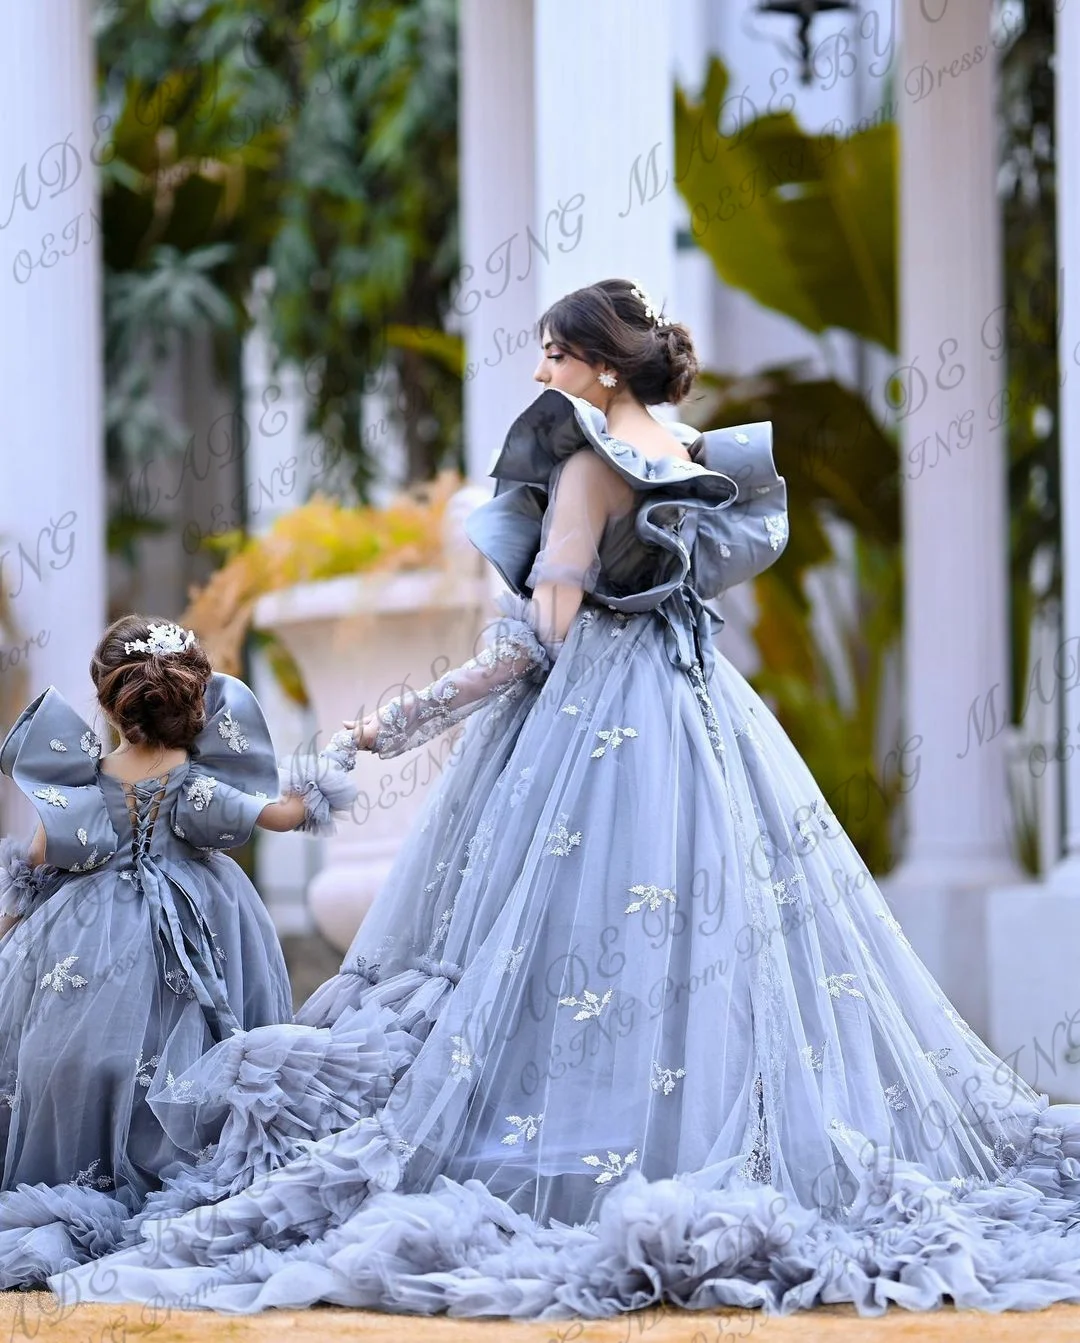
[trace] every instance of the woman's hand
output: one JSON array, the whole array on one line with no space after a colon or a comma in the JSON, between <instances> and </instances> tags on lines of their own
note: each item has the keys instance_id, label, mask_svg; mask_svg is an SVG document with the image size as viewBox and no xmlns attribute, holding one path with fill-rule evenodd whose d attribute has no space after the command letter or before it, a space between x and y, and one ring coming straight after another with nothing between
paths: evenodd
<instances>
[{"instance_id":1,"label":"woman's hand","mask_svg":"<svg viewBox=\"0 0 1080 1343\"><path fill-rule=\"evenodd\" d=\"M380 724L376 713L371 713L360 721L352 720L344 722L344 727L351 731L359 749L364 750L373 750L376 736L380 729Z\"/></svg>"}]
</instances>

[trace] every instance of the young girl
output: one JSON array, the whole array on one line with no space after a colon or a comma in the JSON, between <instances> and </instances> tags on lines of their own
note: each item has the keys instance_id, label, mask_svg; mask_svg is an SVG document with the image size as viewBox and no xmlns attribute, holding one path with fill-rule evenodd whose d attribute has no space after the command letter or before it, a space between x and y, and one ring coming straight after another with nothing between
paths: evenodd
<instances>
[{"instance_id":1,"label":"young girl","mask_svg":"<svg viewBox=\"0 0 1080 1343\"><path fill-rule=\"evenodd\" d=\"M104 1250L172 1163L195 1154L166 1131L151 1105L153 1087L168 1094L177 1075L234 1031L291 1021L291 995L284 960L269 916L246 875L223 851L246 843L254 830L321 829L331 808L350 804L353 751L343 739L312 767L296 761L281 799L274 751L260 707L245 684L213 672L192 632L132 614L112 624L96 647L90 669L102 712L121 742L105 755L100 739L52 687L27 707L0 748L0 769L13 778L37 810L39 825L26 853L4 839L0 854L0 1124L0 1256L0 1287L41 1280L45 1274Z\"/></svg>"}]
</instances>

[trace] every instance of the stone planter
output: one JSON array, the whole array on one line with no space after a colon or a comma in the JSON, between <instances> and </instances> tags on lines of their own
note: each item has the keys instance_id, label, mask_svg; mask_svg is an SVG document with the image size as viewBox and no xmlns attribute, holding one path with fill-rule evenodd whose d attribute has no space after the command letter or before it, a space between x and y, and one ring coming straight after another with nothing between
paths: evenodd
<instances>
[{"instance_id":1,"label":"stone planter","mask_svg":"<svg viewBox=\"0 0 1080 1343\"><path fill-rule=\"evenodd\" d=\"M341 577L285 589L260 598L254 613L254 626L271 631L286 645L301 670L320 731L313 748L320 749L345 720L365 715L406 686L415 690L475 653L478 633L491 614L492 583L483 560L464 536L461 524L466 513L490 494L469 486L451 500L444 535L446 559L445 568ZM324 937L342 951L346 950L382 883L430 787L437 786L448 751L415 751L385 762L369 752L357 755L356 774L360 792L353 819L339 819L337 833L325 842L325 864L311 882L306 895L313 920Z\"/></svg>"}]
</instances>

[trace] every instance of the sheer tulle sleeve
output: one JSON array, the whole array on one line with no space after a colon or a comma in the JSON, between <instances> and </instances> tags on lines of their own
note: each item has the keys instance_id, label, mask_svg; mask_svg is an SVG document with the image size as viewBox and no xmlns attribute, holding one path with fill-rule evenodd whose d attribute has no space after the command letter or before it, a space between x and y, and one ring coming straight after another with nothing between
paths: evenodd
<instances>
[{"instance_id":1,"label":"sheer tulle sleeve","mask_svg":"<svg viewBox=\"0 0 1080 1343\"><path fill-rule=\"evenodd\" d=\"M630 511L634 505L634 489L618 476L593 452L579 451L558 465L552 473L549 501L542 524L541 545L526 583L533 591L542 583L573 586L590 593L600 572L599 543L607 522Z\"/></svg>"},{"instance_id":2,"label":"sheer tulle sleeve","mask_svg":"<svg viewBox=\"0 0 1080 1343\"><path fill-rule=\"evenodd\" d=\"M382 759L392 757L425 742L470 715L497 696L511 694L524 681L544 677L557 656L585 591L589 591L600 571L598 546L608 519L631 510L635 492L592 452L578 451L555 470L541 534L542 542L527 585L534 591L531 599L507 593L498 600L503 615L484 631L485 646L477 656L416 693L410 691L380 707L377 713L382 726L373 747Z\"/></svg>"},{"instance_id":3,"label":"sheer tulle sleeve","mask_svg":"<svg viewBox=\"0 0 1080 1343\"><path fill-rule=\"evenodd\" d=\"M497 696L511 694L529 678L542 677L550 669L552 655L539 640L531 615L532 602L508 593L498 599L503 615L483 630L485 645L478 655L417 692L407 691L376 710L381 727L375 738L373 749L383 759L392 758L429 740L470 715Z\"/></svg>"}]
</instances>

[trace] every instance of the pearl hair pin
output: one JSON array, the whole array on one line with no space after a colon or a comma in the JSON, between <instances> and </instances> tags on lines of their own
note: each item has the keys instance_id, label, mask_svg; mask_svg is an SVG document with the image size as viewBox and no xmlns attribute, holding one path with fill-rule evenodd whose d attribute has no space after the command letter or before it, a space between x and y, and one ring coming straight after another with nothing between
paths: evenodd
<instances>
[{"instance_id":1,"label":"pearl hair pin","mask_svg":"<svg viewBox=\"0 0 1080 1343\"><path fill-rule=\"evenodd\" d=\"M670 320L662 315L660 307L655 304L639 282L635 281L630 293L641 302L645 310L645 314L658 328L671 325Z\"/></svg>"}]
</instances>

